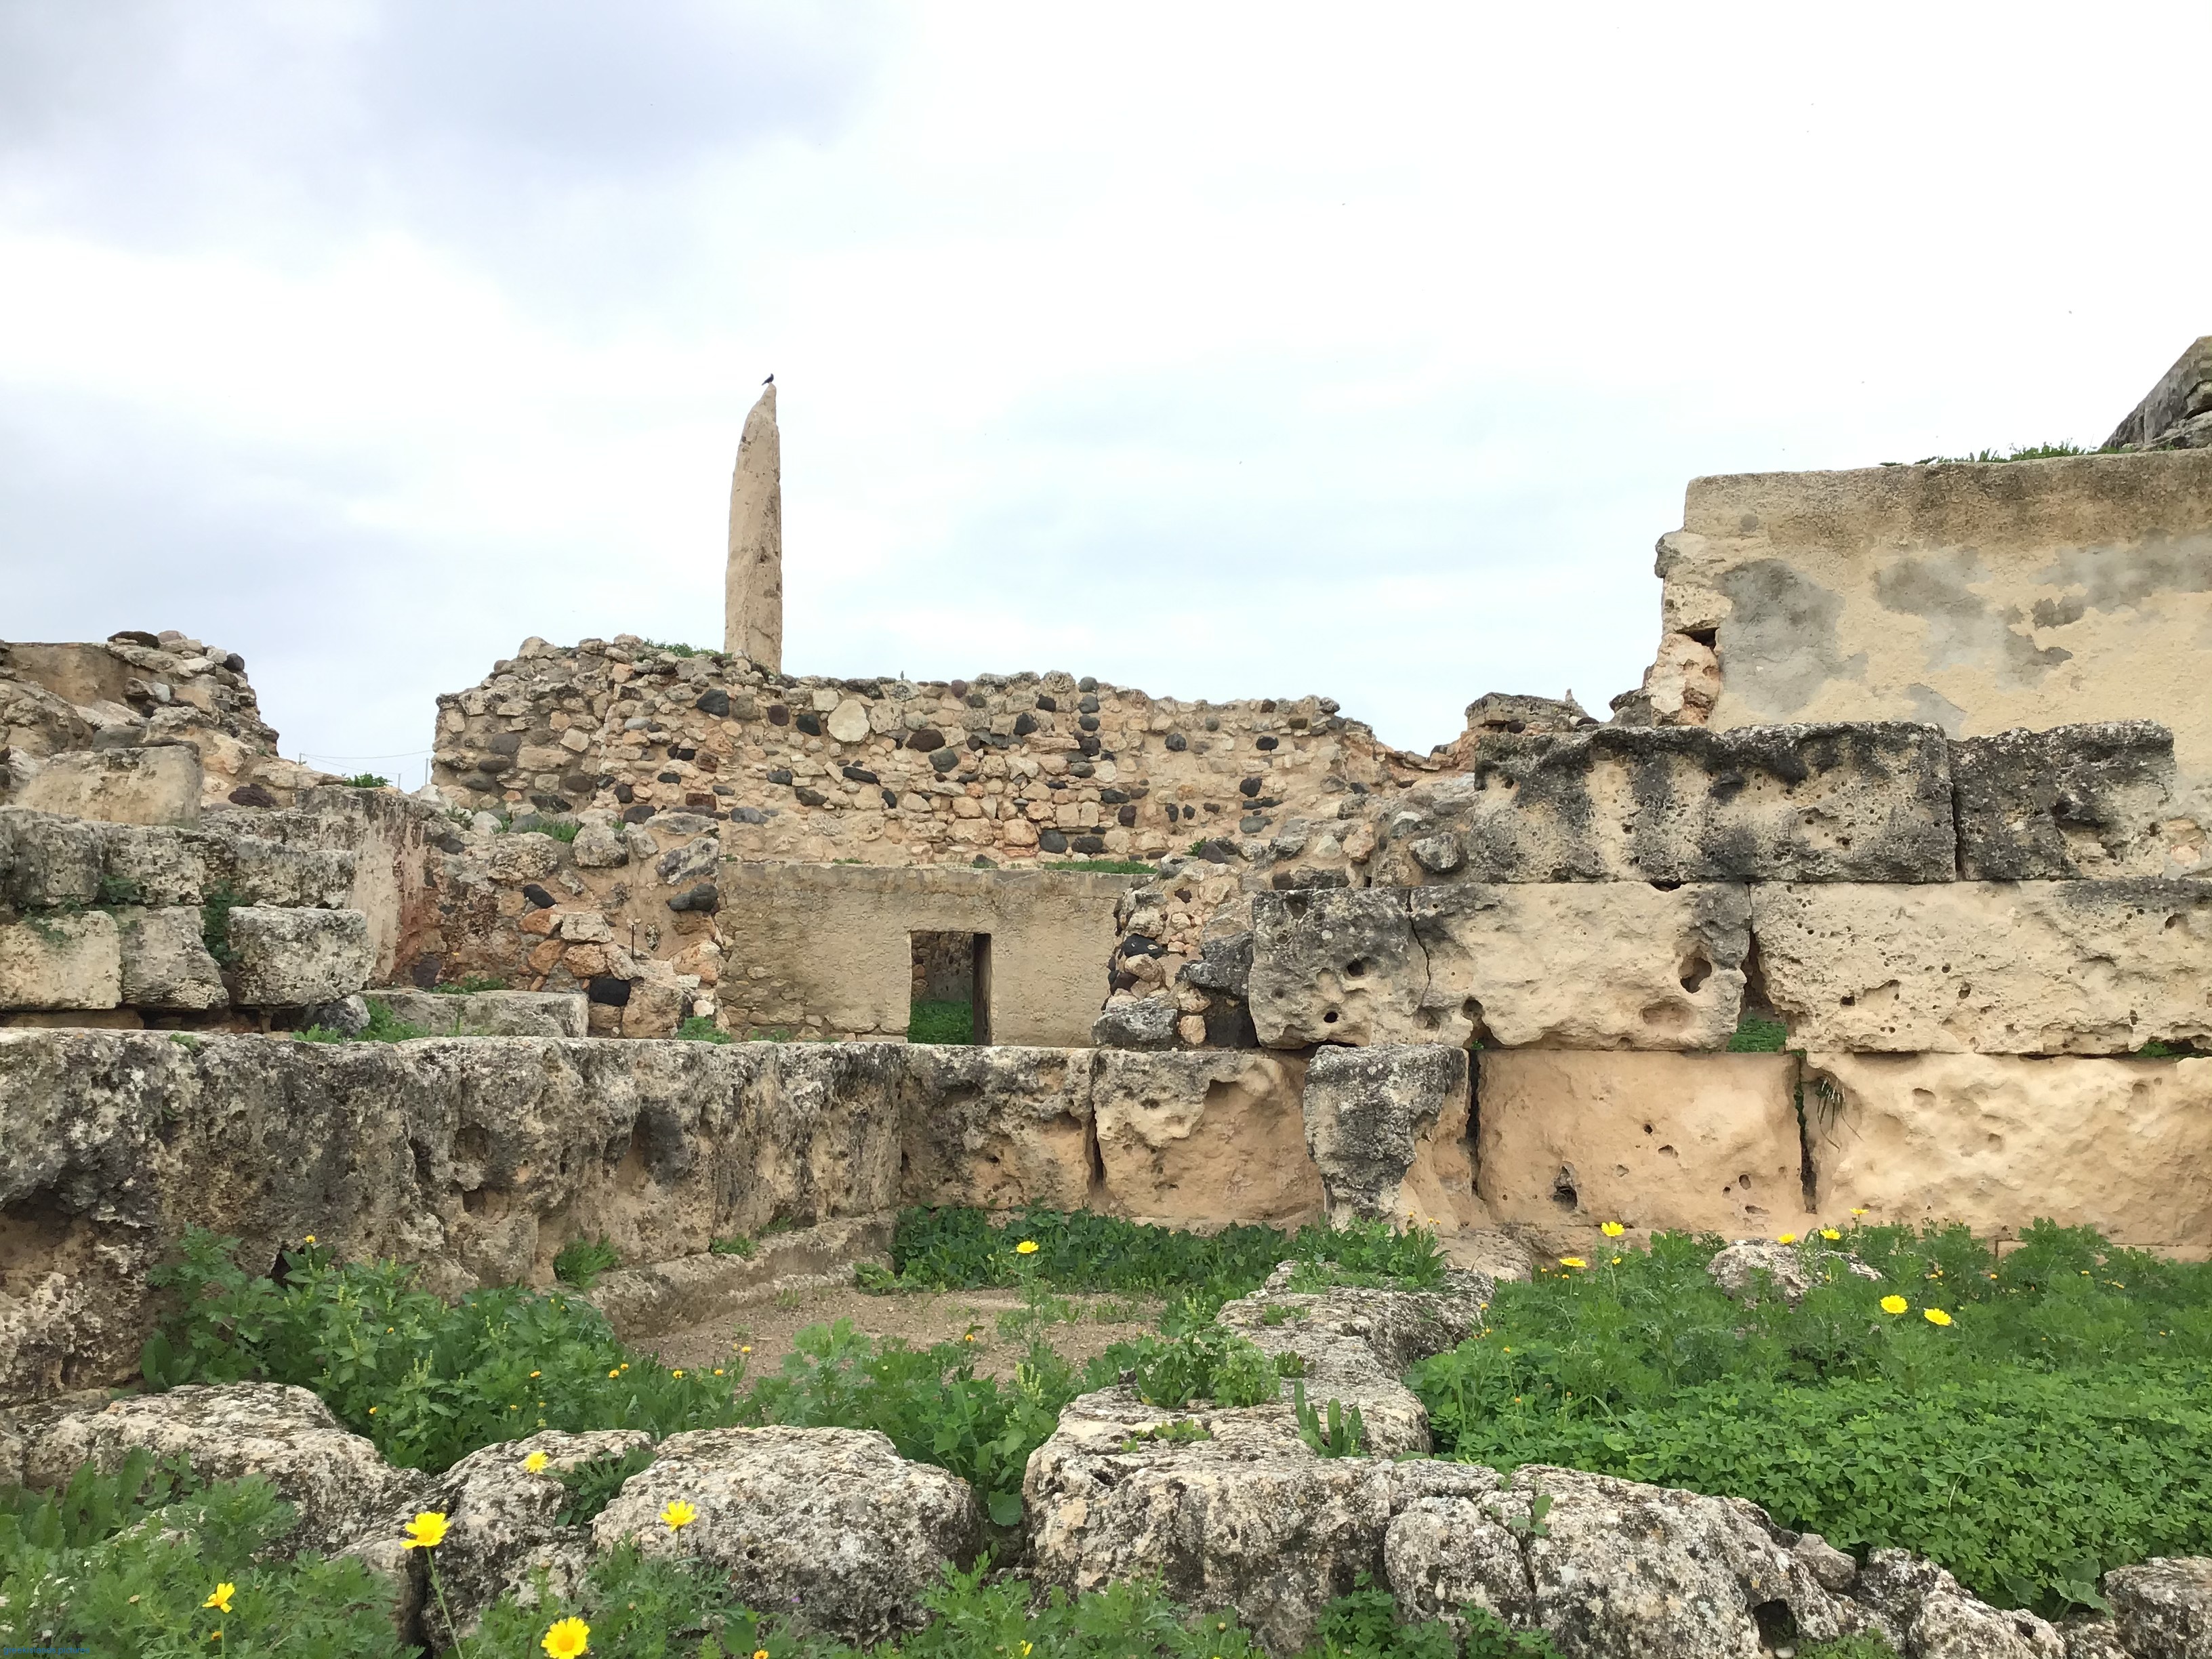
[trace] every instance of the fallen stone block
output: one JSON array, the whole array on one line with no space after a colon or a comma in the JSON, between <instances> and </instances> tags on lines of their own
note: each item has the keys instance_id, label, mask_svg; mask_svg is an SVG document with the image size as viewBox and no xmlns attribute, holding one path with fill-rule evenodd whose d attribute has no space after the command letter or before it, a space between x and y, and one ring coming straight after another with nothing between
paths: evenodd
<instances>
[{"instance_id":1,"label":"fallen stone block","mask_svg":"<svg viewBox=\"0 0 2212 1659\"><path fill-rule=\"evenodd\" d=\"M368 994L386 1005L397 1021L419 1027L433 1036L539 1036L579 1038L587 1036L587 997L583 992L533 992L507 990L445 994L384 987Z\"/></svg>"},{"instance_id":2,"label":"fallen stone block","mask_svg":"<svg viewBox=\"0 0 2212 1659\"><path fill-rule=\"evenodd\" d=\"M938 1584L946 1566L966 1564L981 1545L981 1509L968 1484L942 1469L901 1459L884 1434L835 1427L699 1430L662 1440L653 1464L630 1480L591 1525L595 1548L602 1553L631 1540L646 1557L693 1559L723 1574L741 1601L857 1643L873 1643L924 1623L921 1596ZM678 1498L696 1506L698 1518L678 1531L660 1522L661 1510Z\"/></svg>"},{"instance_id":3,"label":"fallen stone block","mask_svg":"<svg viewBox=\"0 0 2212 1659\"><path fill-rule=\"evenodd\" d=\"M1752 889L1752 926L1769 1000L1788 1024L1793 1045L1825 1051L1868 1053L2112 1054L2130 1052L2151 1041L2181 1042L2212 1035L2212 881L2131 880L1942 884L1912 887L1850 884L1763 885Z\"/></svg>"},{"instance_id":4,"label":"fallen stone block","mask_svg":"<svg viewBox=\"0 0 2212 1659\"><path fill-rule=\"evenodd\" d=\"M1749 908L1741 888L1703 884L1664 890L1640 882L1345 890L1259 894L1253 899L1255 957L1250 981L1250 1012L1261 1043L1273 1047L1408 1043L1659 1049L1721 1048L1739 1023Z\"/></svg>"},{"instance_id":5,"label":"fallen stone block","mask_svg":"<svg viewBox=\"0 0 2212 1659\"><path fill-rule=\"evenodd\" d=\"M188 744L67 752L52 757L18 793L14 805L30 809L108 823L191 826L198 821L202 788L202 767L198 751Z\"/></svg>"},{"instance_id":6,"label":"fallen stone block","mask_svg":"<svg viewBox=\"0 0 2212 1659\"><path fill-rule=\"evenodd\" d=\"M1093 1176L1089 1143L1093 1087L1089 1054L1082 1052L1048 1048L914 1044L896 1050L902 1079L900 1202L913 1205L975 1205L996 1210L1033 1205L1059 1210L1081 1209L1090 1203Z\"/></svg>"},{"instance_id":7,"label":"fallen stone block","mask_svg":"<svg viewBox=\"0 0 2212 1659\"><path fill-rule=\"evenodd\" d=\"M2212 1251L2212 1193L2202 1174L2212 1163L2212 1060L2148 1060L1964 1054L1841 1054L1816 1053L1807 1057L1806 1115L1820 1212L1832 1219L1863 1208L1869 1221L1916 1225L1929 1220L1960 1220L1981 1235L2014 1231L2033 1217L2096 1228L2119 1244Z\"/></svg>"},{"instance_id":8,"label":"fallen stone block","mask_svg":"<svg viewBox=\"0 0 2212 1659\"><path fill-rule=\"evenodd\" d=\"M1261 1222L1288 1228L1318 1219L1324 1210L1322 1176L1308 1153L1301 1085L1307 1068L1301 1060L1247 1050L1148 1054L1105 1049L1098 1051L1091 1098L1105 1196L1120 1212L1169 1226Z\"/></svg>"},{"instance_id":9,"label":"fallen stone block","mask_svg":"<svg viewBox=\"0 0 2212 1659\"><path fill-rule=\"evenodd\" d=\"M112 1009L122 1001L122 963L119 933L113 917L103 912L51 911L0 923L0 1009Z\"/></svg>"},{"instance_id":10,"label":"fallen stone block","mask_svg":"<svg viewBox=\"0 0 2212 1659\"><path fill-rule=\"evenodd\" d=\"M1466 773L1417 786L1385 811L1372 868L1376 885L1547 882L1948 881L1956 877L1950 768L1942 731L1932 726L1875 722L1707 729L1700 726L1613 727L1551 734L1486 735Z\"/></svg>"},{"instance_id":11,"label":"fallen stone block","mask_svg":"<svg viewBox=\"0 0 2212 1659\"><path fill-rule=\"evenodd\" d=\"M100 825L103 897L111 902L157 907L196 906L202 902L206 878L202 844L194 833L161 827Z\"/></svg>"},{"instance_id":12,"label":"fallen stone block","mask_svg":"<svg viewBox=\"0 0 2212 1659\"><path fill-rule=\"evenodd\" d=\"M1730 1237L1802 1229L1807 1209L1796 1104L1797 1057L1788 1054L1686 1054L1486 1049L1477 1057L1477 1188L1499 1223L1588 1228L1612 1220L1638 1229L1716 1232Z\"/></svg>"},{"instance_id":13,"label":"fallen stone block","mask_svg":"<svg viewBox=\"0 0 2212 1659\"><path fill-rule=\"evenodd\" d=\"M203 1011L227 1006L229 1000L220 968L205 945L204 913L196 906L120 909L115 912L120 949L121 1001L135 1007L177 1011Z\"/></svg>"},{"instance_id":14,"label":"fallen stone block","mask_svg":"<svg viewBox=\"0 0 2212 1659\"><path fill-rule=\"evenodd\" d=\"M1966 880L2008 881L2166 876L2176 872L2185 842L2201 840L2203 831L2174 814L2175 769L2172 733L2167 727L2151 721L2115 721L2062 726L2039 732L2021 729L1952 741L1951 758L1959 841L1958 875Z\"/></svg>"},{"instance_id":15,"label":"fallen stone block","mask_svg":"<svg viewBox=\"0 0 2212 1659\"><path fill-rule=\"evenodd\" d=\"M1330 1220L1399 1218L1449 1231L1488 1224L1491 1216L1474 1193L1474 1172L1468 1155L1469 1060L1462 1049L1432 1044L1358 1048L1325 1047L1316 1053L1307 1071L1303 1105L1305 1140L1319 1175Z\"/></svg>"},{"instance_id":16,"label":"fallen stone block","mask_svg":"<svg viewBox=\"0 0 2212 1659\"><path fill-rule=\"evenodd\" d=\"M233 908L227 917L227 939L235 956L236 1001L248 1007L299 1007L342 998L364 988L374 965L366 916L356 910L256 907Z\"/></svg>"}]
</instances>

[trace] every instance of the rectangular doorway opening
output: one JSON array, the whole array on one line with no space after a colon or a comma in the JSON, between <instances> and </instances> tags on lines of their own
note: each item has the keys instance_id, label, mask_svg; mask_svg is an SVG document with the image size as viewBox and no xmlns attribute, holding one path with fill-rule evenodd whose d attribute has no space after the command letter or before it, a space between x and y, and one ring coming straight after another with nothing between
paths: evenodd
<instances>
[{"instance_id":1,"label":"rectangular doorway opening","mask_svg":"<svg viewBox=\"0 0 2212 1659\"><path fill-rule=\"evenodd\" d=\"M908 1039L912 1043L985 1044L990 1043L990 935L957 932L918 931L910 933L912 972Z\"/></svg>"}]
</instances>

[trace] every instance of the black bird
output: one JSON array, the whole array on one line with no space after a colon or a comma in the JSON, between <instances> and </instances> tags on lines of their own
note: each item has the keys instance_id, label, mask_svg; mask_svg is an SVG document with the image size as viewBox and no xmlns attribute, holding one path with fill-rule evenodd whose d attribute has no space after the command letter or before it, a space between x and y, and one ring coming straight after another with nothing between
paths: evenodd
<instances>
[{"instance_id":1,"label":"black bird","mask_svg":"<svg viewBox=\"0 0 2212 1659\"><path fill-rule=\"evenodd\" d=\"M766 377L761 384L764 386L769 385L773 383L775 378L772 373Z\"/></svg>"}]
</instances>

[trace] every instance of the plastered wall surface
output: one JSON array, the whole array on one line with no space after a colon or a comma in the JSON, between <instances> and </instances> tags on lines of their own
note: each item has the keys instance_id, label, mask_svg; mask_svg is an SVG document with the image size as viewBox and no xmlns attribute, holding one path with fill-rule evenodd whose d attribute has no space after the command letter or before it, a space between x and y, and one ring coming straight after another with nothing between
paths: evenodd
<instances>
[{"instance_id":1,"label":"plastered wall surface","mask_svg":"<svg viewBox=\"0 0 2212 1659\"><path fill-rule=\"evenodd\" d=\"M2152 719L2172 726L2182 772L2200 781L2212 775L2212 702L2198 694L2212 623L2212 452L2198 450L2010 463L1699 477L1688 486L1683 528L1661 540L1663 631L1709 643L1718 655L1719 686L1709 722L1722 728L1781 721L1893 719L1927 721L1958 736L2101 720Z\"/></svg>"},{"instance_id":2,"label":"plastered wall surface","mask_svg":"<svg viewBox=\"0 0 2212 1659\"><path fill-rule=\"evenodd\" d=\"M954 932L989 935L989 1033L995 1042L1068 1047L1086 1045L1101 994L1102 965L1115 947L1115 910L1132 878L1066 872L1015 872L959 869L731 864L722 869L719 925L725 963L718 993L725 1025L733 1030L805 1025L852 1037L903 1038L908 1024L913 981L910 935L915 932Z\"/></svg>"}]
</instances>

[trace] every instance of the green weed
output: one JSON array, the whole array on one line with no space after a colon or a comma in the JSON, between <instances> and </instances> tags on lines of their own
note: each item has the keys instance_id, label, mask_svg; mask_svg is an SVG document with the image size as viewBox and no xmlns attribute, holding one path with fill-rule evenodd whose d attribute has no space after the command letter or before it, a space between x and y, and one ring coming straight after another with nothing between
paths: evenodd
<instances>
[{"instance_id":1,"label":"green weed","mask_svg":"<svg viewBox=\"0 0 2212 1659\"><path fill-rule=\"evenodd\" d=\"M1787 1049L1788 1027L1779 1020L1765 1020L1746 1016L1726 1043L1726 1053L1779 1053Z\"/></svg>"},{"instance_id":2,"label":"green weed","mask_svg":"<svg viewBox=\"0 0 2212 1659\"><path fill-rule=\"evenodd\" d=\"M709 1241L708 1253L712 1255L749 1259L754 1255L757 1248L754 1240L743 1235L732 1235L716 1237Z\"/></svg>"},{"instance_id":3,"label":"green weed","mask_svg":"<svg viewBox=\"0 0 2212 1659\"><path fill-rule=\"evenodd\" d=\"M647 1468L655 1459L651 1447L640 1447L621 1454L612 1454L585 1460L559 1473L558 1479L568 1495L555 1518L562 1525L586 1525L606 1508L629 1479Z\"/></svg>"},{"instance_id":4,"label":"green weed","mask_svg":"<svg viewBox=\"0 0 2212 1659\"><path fill-rule=\"evenodd\" d=\"M1267 1403L1279 1397L1279 1383L1272 1359L1255 1346L1218 1326L1206 1325L1165 1340L1145 1337L1133 1343L1115 1344L1107 1356L1116 1370L1131 1370L1139 1397L1150 1405L1174 1409L1203 1399L1231 1409Z\"/></svg>"},{"instance_id":5,"label":"green weed","mask_svg":"<svg viewBox=\"0 0 2212 1659\"><path fill-rule=\"evenodd\" d=\"M1328 1399L1324 1413L1308 1403L1303 1382L1294 1383L1294 1408L1302 1439L1318 1455L1328 1459L1362 1455L1366 1450L1367 1438L1363 1417L1356 1405L1346 1412L1338 1398Z\"/></svg>"},{"instance_id":6,"label":"green weed","mask_svg":"<svg viewBox=\"0 0 2212 1659\"><path fill-rule=\"evenodd\" d=\"M558 1280L579 1289L588 1290L601 1274L621 1266L621 1256L604 1235L592 1239L577 1238L564 1245L554 1258L554 1274Z\"/></svg>"},{"instance_id":7,"label":"green weed","mask_svg":"<svg viewBox=\"0 0 2212 1659\"><path fill-rule=\"evenodd\" d=\"M1210 1429L1193 1419L1180 1419L1137 1431L1125 1437L1122 1447L1123 1452L1133 1452L1146 1443L1180 1444L1209 1441L1214 1437Z\"/></svg>"},{"instance_id":8,"label":"green weed","mask_svg":"<svg viewBox=\"0 0 2212 1659\"><path fill-rule=\"evenodd\" d=\"M245 902L243 896L226 884L218 884L205 889L202 908L203 941L207 951L222 968L235 967L239 957L228 939L228 912Z\"/></svg>"},{"instance_id":9,"label":"green weed","mask_svg":"<svg viewBox=\"0 0 2212 1659\"><path fill-rule=\"evenodd\" d=\"M675 1035L679 1040L702 1042L718 1044L727 1044L733 1041L730 1034L721 1030L712 1016L695 1015L686 1016L678 1027Z\"/></svg>"},{"instance_id":10,"label":"green weed","mask_svg":"<svg viewBox=\"0 0 2212 1659\"><path fill-rule=\"evenodd\" d=\"M641 641L641 648L643 652L665 653L687 659L704 653L700 648L680 643L648 641Z\"/></svg>"},{"instance_id":11,"label":"green weed","mask_svg":"<svg viewBox=\"0 0 2212 1659\"><path fill-rule=\"evenodd\" d=\"M921 1001L912 1003L908 1038L909 1043L963 1045L975 1042L973 1004L966 1001Z\"/></svg>"},{"instance_id":12,"label":"green weed","mask_svg":"<svg viewBox=\"0 0 2212 1659\"><path fill-rule=\"evenodd\" d=\"M504 978L494 975L468 975L457 981L439 984L430 988L437 994L464 995L508 989L507 982Z\"/></svg>"},{"instance_id":13,"label":"green weed","mask_svg":"<svg viewBox=\"0 0 2212 1659\"><path fill-rule=\"evenodd\" d=\"M344 777L339 780L343 785L356 788L370 789L385 787L390 784L391 780L380 775L366 772Z\"/></svg>"},{"instance_id":14,"label":"green weed","mask_svg":"<svg viewBox=\"0 0 2212 1659\"><path fill-rule=\"evenodd\" d=\"M1094 873L1149 876L1158 874L1157 866L1138 860L1094 858L1081 860L1054 860L1042 861L1044 869Z\"/></svg>"}]
</instances>

